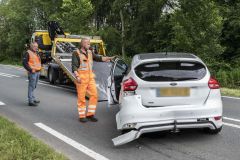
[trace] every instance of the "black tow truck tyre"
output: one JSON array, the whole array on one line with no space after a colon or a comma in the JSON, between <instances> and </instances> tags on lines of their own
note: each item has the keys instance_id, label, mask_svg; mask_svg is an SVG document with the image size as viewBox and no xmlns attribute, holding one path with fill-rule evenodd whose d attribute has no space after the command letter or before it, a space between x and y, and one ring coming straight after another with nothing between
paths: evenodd
<instances>
[{"instance_id":1,"label":"black tow truck tyre","mask_svg":"<svg viewBox=\"0 0 240 160\"><path fill-rule=\"evenodd\" d=\"M64 70L60 69L58 71L58 79L60 84L64 84L64 80L65 80L63 71Z\"/></svg>"},{"instance_id":2,"label":"black tow truck tyre","mask_svg":"<svg viewBox=\"0 0 240 160\"><path fill-rule=\"evenodd\" d=\"M48 71L48 79L51 85L52 84L56 84L56 80L58 79L58 73L57 69L56 69L52 67L50 67Z\"/></svg>"}]
</instances>

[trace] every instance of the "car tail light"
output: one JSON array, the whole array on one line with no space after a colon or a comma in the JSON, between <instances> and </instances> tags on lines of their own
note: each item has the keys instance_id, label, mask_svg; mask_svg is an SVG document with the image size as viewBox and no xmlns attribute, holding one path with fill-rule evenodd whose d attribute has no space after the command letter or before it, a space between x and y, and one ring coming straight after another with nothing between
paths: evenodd
<instances>
[{"instance_id":1,"label":"car tail light","mask_svg":"<svg viewBox=\"0 0 240 160\"><path fill-rule=\"evenodd\" d=\"M126 91L135 91L137 89L138 85L136 81L134 79L130 78L126 80L123 82L123 90Z\"/></svg>"},{"instance_id":2,"label":"car tail light","mask_svg":"<svg viewBox=\"0 0 240 160\"><path fill-rule=\"evenodd\" d=\"M208 82L208 85L210 89L219 89L220 87L220 85L217 80L211 77Z\"/></svg>"},{"instance_id":3,"label":"car tail light","mask_svg":"<svg viewBox=\"0 0 240 160\"><path fill-rule=\"evenodd\" d=\"M216 120L217 121L222 119L222 116L218 116L213 118Z\"/></svg>"}]
</instances>

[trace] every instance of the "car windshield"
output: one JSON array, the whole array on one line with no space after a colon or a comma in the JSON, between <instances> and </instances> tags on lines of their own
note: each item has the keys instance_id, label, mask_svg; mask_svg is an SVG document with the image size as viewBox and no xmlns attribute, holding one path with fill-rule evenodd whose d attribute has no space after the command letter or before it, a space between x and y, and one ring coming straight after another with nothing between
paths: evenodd
<instances>
[{"instance_id":1,"label":"car windshield","mask_svg":"<svg viewBox=\"0 0 240 160\"><path fill-rule=\"evenodd\" d=\"M177 61L166 61L161 62L157 61L159 62L155 62L141 64L135 68L135 72L138 77L145 81L161 81L159 82L168 81L179 81L194 80L198 80L203 78L206 74L206 69L204 65L199 62Z\"/></svg>"}]
</instances>

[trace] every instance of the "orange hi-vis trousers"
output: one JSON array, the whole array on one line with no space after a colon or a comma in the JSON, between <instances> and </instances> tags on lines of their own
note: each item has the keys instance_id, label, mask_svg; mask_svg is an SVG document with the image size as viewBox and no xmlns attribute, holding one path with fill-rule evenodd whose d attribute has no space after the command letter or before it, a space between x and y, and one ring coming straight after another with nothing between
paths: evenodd
<instances>
[{"instance_id":1,"label":"orange hi-vis trousers","mask_svg":"<svg viewBox=\"0 0 240 160\"><path fill-rule=\"evenodd\" d=\"M77 83L76 81L77 95L78 99L77 102L79 117L82 118L83 118L95 115L98 99L98 95L97 91L96 84L94 77L95 77L93 72L91 71L93 70L84 70L86 71L79 70L78 73L80 77L81 81L81 83ZM85 97L87 92L89 96L89 100L88 107L86 107L86 101Z\"/></svg>"}]
</instances>

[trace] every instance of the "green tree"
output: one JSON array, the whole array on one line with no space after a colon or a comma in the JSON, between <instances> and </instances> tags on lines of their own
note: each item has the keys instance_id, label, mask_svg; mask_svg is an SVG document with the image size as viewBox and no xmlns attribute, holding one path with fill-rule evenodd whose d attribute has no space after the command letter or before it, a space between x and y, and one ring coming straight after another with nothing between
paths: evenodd
<instances>
[{"instance_id":1,"label":"green tree","mask_svg":"<svg viewBox=\"0 0 240 160\"><path fill-rule=\"evenodd\" d=\"M0 34L1 32L0 39L1 45L4 44L1 48L1 56L3 57L7 57L11 59L16 59L21 57L22 51L24 48L24 44L27 38L31 37L31 32L33 28L32 22L34 18L32 12L33 12L32 7L32 1L28 0L24 1L20 0L12 0L8 1L2 1L1 6L0 14L2 18L0 19L4 20L0 22Z\"/></svg>"},{"instance_id":2,"label":"green tree","mask_svg":"<svg viewBox=\"0 0 240 160\"><path fill-rule=\"evenodd\" d=\"M91 29L90 24L92 19L91 18L92 13L93 9L92 5L90 1L91 0L63 0L63 1L60 12L55 12L55 14L51 17L54 19L58 20L65 30L70 32L74 34L85 34L89 32L90 32Z\"/></svg>"},{"instance_id":3,"label":"green tree","mask_svg":"<svg viewBox=\"0 0 240 160\"><path fill-rule=\"evenodd\" d=\"M226 47L226 49L223 54L222 57L229 63L233 63L231 64L238 67L240 66L239 62L240 58L240 13L240 1L236 0L230 0L228 1L219 1L218 3L220 4L221 8L221 12L224 19L222 34L221 38L221 42L222 46Z\"/></svg>"},{"instance_id":4,"label":"green tree","mask_svg":"<svg viewBox=\"0 0 240 160\"><path fill-rule=\"evenodd\" d=\"M169 20L172 15L164 12L164 9L170 5L174 7L174 2L167 0L158 0L154 1L142 0L143 1L138 0L133 3L131 7L132 13L130 20L130 26L127 32L128 37L129 35L129 40L127 48L128 48L129 52L134 54L142 52L152 52L163 51L167 50L171 48L171 44L169 43L171 38L171 32L172 28Z\"/></svg>"},{"instance_id":5,"label":"green tree","mask_svg":"<svg viewBox=\"0 0 240 160\"><path fill-rule=\"evenodd\" d=\"M221 34L223 19L220 15L218 5L212 0L204 0L194 1L184 0L180 0L179 3L180 7L175 12L172 18L172 24L173 28L174 36L172 40L172 44L174 45L176 51L191 52L196 54L204 59L210 65L214 65L217 61L224 50L224 47L221 46L219 38Z\"/></svg>"},{"instance_id":6,"label":"green tree","mask_svg":"<svg viewBox=\"0 0 240 160\"><path fill-rule=\"evenodd\" d=\"M90 0L34 0L36 1L28 0L2 0L0 3L0 60L6 59L7 58L13 60L17 59L20 60L26 41L30 39L33 32L37 29L47 29L47 22L50 20L55 20L60 22L63 26L63 28L72 33L76 34L80 33L85 34L91 30L91 22L92 6Z\"/></svg>"},{"instance_id":7,"label":"green tree","mask_svg":"<svg viewBox=\"0 0 240 160\"><path fill-rule=\"evenodd\" d=\"M142 0L112 0L108 1L92 1L95 9L96 7L98 12L102 13L100 14L105 23L100 23L103 28L109 27L113 27L118 34L115 34L120 36L121 40L119 42L110 47L119 53L125 51L128 56L131 56L137 53L143 52L147 52L166 51L172 49L171 41L172 35L172 28L170 18L173 15L163 11L166 10L174 10L176 3L174 0L158 0L154 1ZM111 12L104 10L99 9L101 5L106 5L106 8L111 8ZM121 44L122 48L119 48L119 44ZM111 34L108 35L111 36Z\"/></svg>"}]
</instances>

